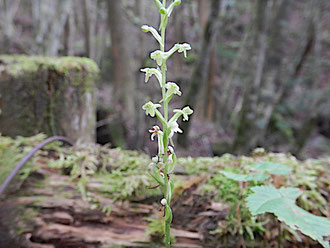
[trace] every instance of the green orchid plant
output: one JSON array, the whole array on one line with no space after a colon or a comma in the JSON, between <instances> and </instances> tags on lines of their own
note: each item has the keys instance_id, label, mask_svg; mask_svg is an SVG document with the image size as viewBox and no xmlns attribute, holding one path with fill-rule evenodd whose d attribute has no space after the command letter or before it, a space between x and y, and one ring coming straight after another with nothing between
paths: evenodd
<instances>
[{"instance_id":1,"label":"green orchid plant","mask_svg":"<svg viewBox=\"0 0 330 248\"><path fill-rule=\"evenodd\" d=\"M165 248L170 247L170 227L172 220L172 212L170 207L174 186L170 178L170 174L172 173L177 160L172 139L175 133L180 133L184 132L179 127L177 121L182 116L184 121L188 121L193 111L188 105L182 109L174 109L172 117L169 119L169 103L174 95L181 96L180 86L173 82L167 82L166 77L167 65L167 61L175 52L182 53L187 57L187 51L192 49L189 43L176 44L169 50L165 52L165 36L168 19L175 7L181 4L181 0L174 0L168 6L165 0L154 0L155 3L159 10L161 18L159 29L160 33L153 27L146 25L141 26L144 32L150 32L160 45L160 49L152 52L150 56L157 64L156 68L145 68L140 70L145 74L145 83L153 76L157 77L162 94L162 98L158 103L148 102L142 107L146 114L152 117L157 117L161 124L162 128L156 125L149 130L151 134L151 141L157 137L158 145L158 154L152 159L150 175L154 178L158 185L150 188L160 187L164 196L160 203L164 207L165 215L165 221L164 225L165 231Z\"/></svg>"}]
</instances>

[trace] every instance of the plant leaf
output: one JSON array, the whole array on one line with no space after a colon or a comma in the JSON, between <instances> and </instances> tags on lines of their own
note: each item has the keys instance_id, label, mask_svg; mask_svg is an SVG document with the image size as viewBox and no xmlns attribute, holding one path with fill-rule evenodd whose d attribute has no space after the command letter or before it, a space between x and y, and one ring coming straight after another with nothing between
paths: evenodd
<instances>
[{"instance_id":1,"label":"plant leaf","mask_svg":"<svg viewBox=\"0 0 330 248\"><path fill-rule=\"evenodd\" d=\"M277 189L271 186L258 186L250 188L254 192L247 197L247 206L253 215L265 213L273 213L279 220L284 222L291 228L299 231L317 241L325 247L330 247L325 240L324 242L323 237L330 235L330 221L324 217L314 215L297 206L294 202L301 193L299 189L295 188L288 188L284 187Z\"/></svg>"},{"instance_id":2,"label":"plant leaf","mask_svg":"<svg viewBox=\"0 0 330 248\"><path fill-rule=\"evenodd\" d=\"M251 168L257 171L258 171L271 174L282 175L287 175L291 173L291 168L285 165L279 163L269 162L260 162L262 163L257 163L252 165Z\"/></svg>"},{"instance_id":3,"label":"plant leaf","mask_svg":"<svg viewBox=\"0 0 330 248\"><path fill-rule=\"evenodd\" d=\"M237 181L241 181L245 182L250 181L262 181L266 180L269 176L265 174L261 173L262 174L248 174L250 175L238 174L224 171L220 172L226 177L233 180Z\"/></svg>"}]
</instances>

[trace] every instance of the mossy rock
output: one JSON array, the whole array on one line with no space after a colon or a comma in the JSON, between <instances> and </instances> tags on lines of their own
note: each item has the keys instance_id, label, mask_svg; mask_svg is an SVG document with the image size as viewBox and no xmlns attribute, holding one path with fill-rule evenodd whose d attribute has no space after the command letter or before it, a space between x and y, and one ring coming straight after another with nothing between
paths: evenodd
<instances>
[{"instance_id":1,"label":"mossy rock","mask_svg":"<svg viewBox=\"0 0 330 248\"><path fill-rule=\"evenodd\" d=\"M25 136L30 136L37 133L42 132L48 135L63 135L75 140L81 139L85 141L94 141L95 137L95 126L96 118L94 98L94 88L99 76L99 70L95 62L87 58L69 57L54 58L38 56L10 55L0 55L0 90L1 94L0 103L0 108L2 112L0 116L0 133L13 137L18 135Z\"/></svg>"}]
</instances>

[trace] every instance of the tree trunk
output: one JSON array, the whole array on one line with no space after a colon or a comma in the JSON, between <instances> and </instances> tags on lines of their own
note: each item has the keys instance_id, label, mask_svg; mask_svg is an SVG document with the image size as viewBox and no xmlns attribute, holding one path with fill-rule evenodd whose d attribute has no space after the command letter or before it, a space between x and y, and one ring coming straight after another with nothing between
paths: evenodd
<instances>
[{"instance_id":1,"label":"tree trunk","mask_svg":"<svg viewBox=\"0 0 330 248\"><path fill-rule=\"evenodd\" d=\"M198 0L198 8L199 20L199 24L202 29L204 29L205 25L207 24L209 13L209 0Z\"/></svg>"},{"instance_id":2,"label":"tree trunk","mask_svg":"<svg viewBox=\"0 0 330 248\"><path fill-rule=\"evenodd\" d=\"M113 61L114 66L113 70L114 90L114 94L122 105L123 113L124 111L126 116L131 118L135 116L134 105L134 81L130 64L133 56L130 56L128 48L130 47L129 43L129 39L125 30L126 21L124 18L124 14L122 9L121 2L116 0L108 0L108 14L110 31L111 39L111 53Z\"/></svg>"},{"instance_id":3,"label":"tree trunk","mask_svg":"<svg viewBox=\"0 0 330 248\"><path fill-rule=\"evenodd\" d=\"M2 49L4 53L11 53L13 35L15 30L14 25L14 18L16 14L20 4L20 0L1 0L0 5L0 9L1 21L0 25L3 32L4 38L4 46ZM1 52L1 47L0 50Z\"/></svg>"},{"instance_id":4,"label":"tree trunk","mask_svg":"<svg viewBox=\"0 0 330 248\"><path fill-rule=\"evenodd\" d=\"M209 74L207 82L207 90L205 100L205 116L208 121L212 121L212 120L214 116L214 100L215 102L214 95L215 87L216 73L218 67L217 58L217 53L216 44L212 44L215 45L212 47L210 57Z\"/></svg>"},{"instance_id":5,"label":"tree trunk","mask_svg":"<svg viewBox=\"0 0 330 248\"><path fill-rule=\"evenodd\" d=\"M67 20L71 6L71 0L59 0L57 2L55 18L57 19L57 23L50 19L51 24L46 43L44 55L49 56L53 56L51 57L57 56L60 48L61 40L60 42L61 37L61 33L62 34L64 30L65 24Z\"/></svg>"},{"instance_id":6,"label":"tree trunk","mask_svg":"<svg viewBox=\"0 0 330 248\"><path fill-rule=\"evenodd\" d=\"M308 101L306 109L304 109L304 118L302 121L302 123L296 132L295 146L292 150L292 154L299 155L303 149L308 139L312 133L319 119L319 105L322 103L323 97L319 97L315 99L310 99L306 94L312 94L313 91L318 91L321 87L320 82L321 68L321 64L320 60L322 48L321 37L321 13L322 3L316 3L312 0L310 0L308 7L310 8L310 24L309 22L310 30L310 35L307 40L306 47L297 66L295 71L294 76L296 76L302 65L308 54L311 53L309 57L307 73L308 73L306 85L307 85L306 93L303 95L306 95L304 98Z\"/></svg>"},{"instance_id":7,"label":"tree trunk","mask_svg":"<svg viewBox=\"0 0 330 248\"><path fill-rule=\"evenodd\" d=\"M221 6L221 0L212 0L210 7L210 15L207 22L206 26L204 30L202 46L200 50L199 58L195 67L191 81L190 88L186 97L184 100L184 105L188 105L193 109L196 105L197 99L200 88L201 89L202 85L206 85L207 83L209 72L210 55L211 49L214 45L216 41L217 34L219 30L220 25L219 18ZM186 147L188 144L188 137L190 129L190 122L181 122L180 125L184 132L178 139L179 145Z\"/></svg>"},{"instance_id":8,"label":"tree trunk","mask_svg":"<svg viewBox=\"0 0 330 248\"><path fill-rule=\"evenodd\" d=\"M93 6L97 3L93 3L89 0L83 0L82 4L83 8L84 23L85 47L87 53L87 57L94 59L95 57L95 36L96 16L96 6Z\"/></svg>"},{"instance_id":9,"label":"tree trunk","mask_svg":"<svg viewBox=\"0 0 330 248\"><path fill-rule=\"evenodd\" d=\"M66 56L74 56L74 51L75 33L75 27L73 11L75 10L70 10L65 26L64 37L64 52Z\"/></svg>"},{"instance_id":10,"label":"tree trunk","mask_svg":"<svg viewBox=\"0 0 330 248\"><path fill-rule=\"evenodd\" d=\"M124 136L125 129L128 130L133 127L136 119L135 106L135 87L134 76L132 73L131 64L133 57L129 54L130 40L127 34L126 25L127 25L123 10L121 1L113 0L108 0L108 16L111 39L111 57L113 62L113 66L112 70L113 74L112 79L114 83L114 94L113 94L120 105L120 123L118 127L121 131L116 134L117 135Z\"/></svg>"},{"instance_id":11,"label":"tree trunk","mask_svg":"<svg viewBox=\"0 0 330 248\"><path fill-rule=\"evenodd\" d=\"M63 135L75 141L79 139L86 142L95 142L96 115L94 99L94 89L96 81L98 77L98 66L92 61L85 58L70 58L68 57L58 58L15 56L5 56L0 56L0 62L2 66L0 69L0 89L1 95L0 108L2 112L0 116L0 132L4 135L13 136L30 136L40 132L45 133L50 136L55 135Z\"/></svg>"},{"instance_id":12,"label":"tree trunk","mask_svg":"<svg viewBox=\"0 0 330 248\"><path fill-rule=\"evenodd\" d=\"M57 56L60 49L61 41L61 36L64 31L68 16L70 12L72 5L72 0L61 0L57 1L47 0L33 0L32 5L34 21L36 27L35 42L36 42L35 53L43 55L52 56L52 57ZM54 19L58 20L55 23Z\"/></svg>"},{"instance_id":13,"label":"tree trunk","mask_svg":"<svg viewBox=\"0 0 330 248\"><path fill-rule=\"evenodd\" d=\"M246 85L245 93L239 120L237 126L235 139L233 145L233 151L240 153L246 153L258 145L263 138L268 126L269 121L274 108L280 97L283 91L284 79L287 72L283 66L283 62L285 55L284 46L286 41L285 26L287 22L291 1L282 1L275 13L273 20L267 21L266 17L271 15L266 13L270 6L267 7L267 1L261 0L257 2L256 33L253 37L253 44L259 44L254 47L259 47L259 53L256 62L256 70L253 76L249 80ZM266 33L267 28L270 30L268 36ZM267 47L266 38L268 39L268 45Z\"/></svg>"}]
</instances>

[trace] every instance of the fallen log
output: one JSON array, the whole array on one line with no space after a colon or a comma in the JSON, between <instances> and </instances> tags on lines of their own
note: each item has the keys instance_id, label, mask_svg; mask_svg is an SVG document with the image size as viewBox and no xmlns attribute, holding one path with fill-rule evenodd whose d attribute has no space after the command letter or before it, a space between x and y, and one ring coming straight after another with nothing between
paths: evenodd
<instances>
[{"instance_id":1,"label":"fallen log","mask_svg":"<svg viewBox=\"0 0 330 248\"><path fill-rule=\"evenodd\" d=\"M19 180L0 197L0 248L40 248L72 248L85 247L89 248L118 247L162 247L163 211L159 202L162 197L156 189L146 189L155 183L145 174L151 159L141 153L92 145L69 148L48 148L38 153L27 167L29 175L23 183ZM176 186L173 197L172 206L174 214L172 234L176 241L171 247L175 248L224 247L276 247L278 240L278 223L271 215L266 215L256 220L252 220L246 207L243 194L248 194L248 184L235 182L224 177L220 172L224 167L243 170L245 165L257 161L277 161L290 164L295 172L290 178L274 177L273 182L276 187L286 185L304 188L307 192L299 199L299 203L318 215L330 216L329 207L326 203L329 199L329 159L298 161L291 155L268 153L244 157L224 156L220 158L180 158L178 169L172 176ZM16 161L15 152L20 159L22 148L27 146L27 142L17 142L1 137L0 142L0 170L3 175L11 168L10 163ZM299 233L292 234L292 230L282 225L285 234L284 247L319 247L317 243ZM29 138L31 144L39 139Z\"/></svg>"},{"instance_id":2,"label":"fallen log","mask_svg":"<svg viewBox=\"0 0 330 248\"><path fill-rule=\"evenodd\" d=\"M37 177L32 175L24 183L19 191L7 193L6 197L0 202L0 232L1 236L0 247L19 247L26 248L33 247L58 248L75 247L79 248L114 247L160 247L145 233L148 226L147 217L159 215L159 206L126 201L119 201L115 202L103 195L90 191L88 198L93 199L92 203L83 199L69 176L60 174L58 170L51 169L42 161L39 169L33 174L43 175ZM185 230L174 225L172 231L177 241L173 247L183 247L200 248L203 235L196 230ZM107 206L111 207L110 214L101 210ZM93 207L93 202L97 202L97 208Z\"/></svg>"}]
</instances>

